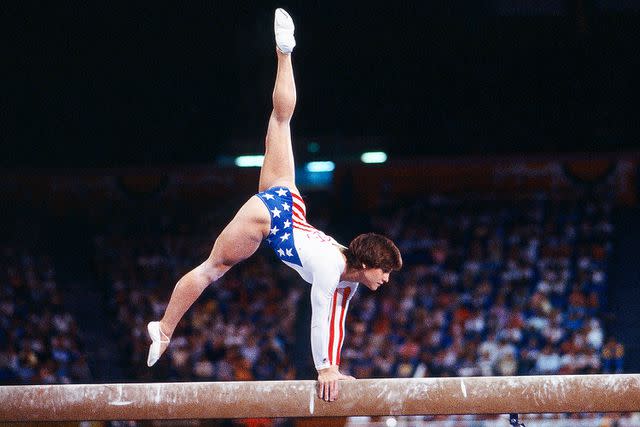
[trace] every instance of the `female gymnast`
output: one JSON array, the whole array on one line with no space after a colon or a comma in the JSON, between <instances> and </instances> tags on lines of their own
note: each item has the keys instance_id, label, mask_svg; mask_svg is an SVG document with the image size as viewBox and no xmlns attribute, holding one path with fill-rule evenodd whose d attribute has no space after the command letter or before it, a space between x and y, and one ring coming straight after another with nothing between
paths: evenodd
<instances>
[{"instance_id":1,"label":"female gymnast","mask_svg":"<svg viewBox=\"0 0 640 427\"><path fill-rule=\"evenodd\" d=\"M266 135L264 159L259 178L258 193L248 200L216 239L209 257L201 264L183 276L176 284L162 319L148 324L148 331L151 341L147 363L151 367L167 348L171 337L179 321L208 285L218 280L233 266L252 255L263 241L270 245L283 262L298 272L305 281L311 284L312 317L311 322L311 344L314 363L318 373L318 396L328 402L337 399L339 389L338 380L354 379L339 372L340 353L343 342L347 308L359 282L373 291L388 281L390 272L402 268L400 251L392 241L383 236L371 233L359 235L351 241L348 248L339 244L331 237L316 229L307 222L305 205L296 186L290 124L296 103L296 92L291 57L295 43L293 22L286 10L276 9L274 22L277 62L277 71L273 96L273 109L270 116Z\"/></svg>"}]
</instances>

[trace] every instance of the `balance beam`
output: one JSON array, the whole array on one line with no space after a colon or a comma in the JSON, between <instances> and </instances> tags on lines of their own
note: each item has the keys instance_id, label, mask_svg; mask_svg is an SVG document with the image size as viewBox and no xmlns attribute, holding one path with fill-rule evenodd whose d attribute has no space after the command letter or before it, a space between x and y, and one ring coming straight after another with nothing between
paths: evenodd
<instances>
[{"instance_id":1,"label":"balance beam","mask_svg":"<svg viewBox=\"0 0 640 427\"><path fill-rule=\"evenodd\" d=\"M640 412L640 374L620 374L616 375L574 375L550 376L381 379L369 379L342 381L338 401L328 403L316 398L316 381L204 382L13 386L0 386L0 421L47 421L201 419L268 417L295 417L477 414L595 412Z\"/></svg>"}]
</instances>

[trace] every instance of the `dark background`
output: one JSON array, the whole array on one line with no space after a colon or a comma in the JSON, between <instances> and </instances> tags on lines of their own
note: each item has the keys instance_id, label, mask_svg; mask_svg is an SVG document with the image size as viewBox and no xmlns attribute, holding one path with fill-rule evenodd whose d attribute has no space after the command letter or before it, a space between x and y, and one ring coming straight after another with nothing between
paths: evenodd
<instances>
[{"instance_id":1,"label":"dark background","mask_svg":"<svg viewBox=\"0 0 640 427\"><path fill-rule=\"evenodd\" d=\"M119 2L14 2L3 4L7 73L2 80L2 139L0 155L2 167L80 167L212 162L219 156L261 151L275 70L272 11L279 6L287 8L296 22L298 44L294 56L299 98L292 129L301 159L338 157L363 148L352 141L372 141L370 148L384 148L394 156L587 151L609 152L635 149L640 135L638 122L640 2L628 0L507 1L503 0L454 2L338 1L259 1ZM319 153L305 153L308 141L320 142Z\"/></svg>"}]
</instances>

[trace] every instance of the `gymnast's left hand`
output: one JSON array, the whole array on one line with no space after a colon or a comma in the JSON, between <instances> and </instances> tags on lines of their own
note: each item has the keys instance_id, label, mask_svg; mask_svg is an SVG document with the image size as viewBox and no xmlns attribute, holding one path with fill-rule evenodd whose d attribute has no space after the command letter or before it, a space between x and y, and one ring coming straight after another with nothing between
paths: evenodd
<instances>
[{"instance_id":1,"label":"gymnast's left hand","mask_svg":"<svg viewBox=\"0 0 640 427\"><path fill-rule=\"evenodd\" d=\"M356 378L340 373L337 365L333 365L329 367L318 371L318 397L328 402L337 400L339 392L339 381L344 380L352 380Z\"/></svg>"}]
</instances>

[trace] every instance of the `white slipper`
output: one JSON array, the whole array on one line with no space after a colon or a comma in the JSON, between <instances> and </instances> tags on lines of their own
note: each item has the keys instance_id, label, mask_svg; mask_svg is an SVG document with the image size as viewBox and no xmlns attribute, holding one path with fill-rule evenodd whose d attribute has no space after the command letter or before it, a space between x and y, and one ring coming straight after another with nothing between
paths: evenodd
<instances>
[{"instance_id":1,"label":"white slipper","mask_svg":"<svg viewBox=\"0 0 640 427\"><path fill-rule=\"evenodd\" d=\"M147 328L150 339L151 338L152 342L150 346L147 361L148 368L149 367L153 366L167 347L170 341L168 337L161 331L160 326L160 322L148 322ZM167 344L163 347L163 344Z\"/></svg>"},{"instance_id":2,"label":"white slipper","mask_svg":"<svg viewBox=\"0 0 640 427\"><path fill-rule=\"evenodd\" d=\"M294 33L295 27L292 19L288 13L283 9L279 8L275 10L274 29L276 44L278 48L282 53L287 54L291 53L296 44Z\"/></svg>"}]
</instances>

